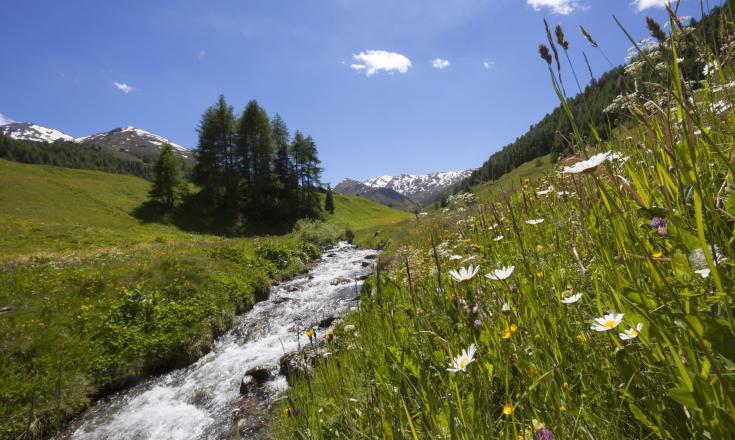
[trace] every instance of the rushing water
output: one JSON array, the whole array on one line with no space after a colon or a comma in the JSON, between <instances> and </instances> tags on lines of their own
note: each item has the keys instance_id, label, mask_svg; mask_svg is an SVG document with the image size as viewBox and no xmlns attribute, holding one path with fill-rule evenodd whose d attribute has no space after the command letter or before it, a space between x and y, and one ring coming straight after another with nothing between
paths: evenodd
<instances>
[{"instance_id":1,"label":"rushing water","mask_svg":"<svg viewBox=\"0 0 735 440\"><path fill-rule=\"evenodd\" d=\"M283 354L293 351L308 342L303 335L303 329L352 305L360 283L358 278L369 273L372 265L362 264L374 251L360 250L343 243L324 253L324 258L313 267L309 274L281 284L273 289L268 300L259 303L249 312L241 316L235 328L217 340L214 350L190 366L147 381L99 402L76 419L58 439L126 439L215 439L228 438L233 431L231 413L240 403L239 385L245 371L253 367L277 363ZM284 377L266 383L269 394L277 394L288 386Z\"/></svg>"}]
</instances>

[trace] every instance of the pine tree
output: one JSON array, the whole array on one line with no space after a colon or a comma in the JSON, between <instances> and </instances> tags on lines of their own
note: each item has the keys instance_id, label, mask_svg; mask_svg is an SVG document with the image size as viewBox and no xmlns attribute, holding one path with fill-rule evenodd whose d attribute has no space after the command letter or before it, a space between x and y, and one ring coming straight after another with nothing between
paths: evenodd
<instances>
[{"instance_id":1,"label":"pine tree","mask_svg":"<svg viewBox=\"0 0 735 440\"><path fill-rule=\"evenodd\" d=\"M285 122L278 113L276 114L271 122L275 150L275 155L273 168L274 174L274 195L276 199L276 205L281 216L287 218L293 218L295 214L294 206L297 202L296 198L298 189L298 185L295 179L293 165L291 161L290 146L290 135Z\"/></svg>"},{"instance_id":2,"label":"pine tree","mask_svg":"<svg viewBox=\"0 0 735 440\"><path fill-rule=\"evenodd\" d=\"M335 207L334 203L333 194L331 187L331 185L328 185L325 200L325 211L329 212L330 214L334 214Z\"/></svg>"},{"instance_id":3,"label":"pine tree","mask_svg":"<svg viewBox=\"0 0 735 440\"><path fill-rule=\"evenodd\" d=\"M273 153L273 135L269 119L265 110L261 108L255 100L251 100L247 105L239 121L237 135L237 154L242 162L242 168L243 208L249 212L249 216L264 219L268 217L272 208L272 200L271 196L273 185L272 167Z\"/></svg>"},{"instance_id":4,"label":"pine tree","mask_svg":"<svg viewBox=\"0 0 735 440\"><path fill-rule=\"evenodd\" d=\"M234 122L233 108L226 103L224 96L220 95L216 104L205 111L198 129L199 141L196 153L197 163L192 172L193 181L201 187L202 194L211 201L213 205L222 205L230 211L235 208L238 197L238 182L237 177L239 164L235 156L234 133Z\"/></svg>"},{"instance_id":5,"label":"pine tree","mask_svg":"<svg viewBox=\"0 0 735 440\"><path fill-rule=\"evenodd\" d=\"M164 144L153 165L154 178L152 188L149 194L152 199L161 203L171 209L175 203L178 190L181 184L180 169L180 158L174 153L171 144Z\"/></svg>"}]
</instances>

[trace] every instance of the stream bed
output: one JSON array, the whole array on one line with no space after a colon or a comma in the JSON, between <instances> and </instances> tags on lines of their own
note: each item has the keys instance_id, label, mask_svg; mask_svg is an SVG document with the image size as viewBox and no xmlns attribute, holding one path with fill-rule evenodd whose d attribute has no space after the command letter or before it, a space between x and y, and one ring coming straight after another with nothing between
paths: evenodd
<instances>
[{"instance_id":1,"label":"stream bed","mask_svg":"<svg viewBox=\"0 0 735 440\"><path fill-rule=\"evenodd\" d=\"M232 410L240 408L242 438L261 438L263 425L252 419L263 416L256 407L251 411L243 403L239 388L245 372L253 368L278 365L284 355L308 344L304 330L332 317L342 315L356 303L363 277L372 271L375 251L358 249L346 243L341 243L324 251L322 259L315 263L309 273L273 287L268 299L255 305L252 310L238 317L238 322L231 330L217 340L212 351L191 365L145 381L129 389L99 401L75 419L56 439L102 440L193 439L225 439L234 437ZM287 388L287 378L276 373L261 386L259 402L277 396Z\"/></svg>"}]
</instances>

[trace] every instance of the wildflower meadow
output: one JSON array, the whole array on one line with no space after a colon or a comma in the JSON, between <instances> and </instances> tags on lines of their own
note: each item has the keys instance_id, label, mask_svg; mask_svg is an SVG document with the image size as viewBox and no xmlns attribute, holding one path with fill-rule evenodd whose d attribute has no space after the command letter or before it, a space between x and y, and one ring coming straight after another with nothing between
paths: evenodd
<instances>
[{"instance_id":1,"label":"wildflower meadow","mask_svg":"<svg viewBox=\"0 0 735 440\"><path fill-rule=\"evenodd\" d=\"M635 85L615 101L626 120L616 125L609 140L581 136L560 83L557 44L565 50L563 34L543 44L538 68L548 67L552 86L573 125L567 142L571 153L540 178L518 182L517 190L484 199L468 193L451 196L447 208L438 208L379 234L386 246L375 274L364 284L360 307L336 328L328 346L333 355L319 361L313 374L297 377L282 404L284 416L278 422L282 434L293 438L610 439L631 438L726 439L735 434L735 320L733 316L735 229L735 117L731 111L735 93L735 43L731 10L721 13L721 46L715 51L670 9L668 25L647 21L652 38L645 47L631 39L636 50L625 72ZM703 79L691 80L682 73L682 52L696 57ZM621 26L620 39L629 33Z\"/></svg>"}]
</instances>

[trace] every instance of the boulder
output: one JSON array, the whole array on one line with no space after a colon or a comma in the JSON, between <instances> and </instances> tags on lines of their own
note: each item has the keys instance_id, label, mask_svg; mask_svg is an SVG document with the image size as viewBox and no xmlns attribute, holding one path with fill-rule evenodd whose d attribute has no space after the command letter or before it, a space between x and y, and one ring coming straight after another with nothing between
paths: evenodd
<instances>
[{"instance_id":1,"label":"boulder","mask_svg":"<svg viewBox=\"0 0 735 440\"><path fill-rule=\"evenodd\" d=\"M370 254L372 255L368 255L364 257L366 260L370 260L375 259L379 256L376 254Z\"/></svg>"},{"instance_id":2,"label":"boulder","mask_svg":"<svg viewBox=\"0 0 735 440\"><path fill-rule=\"evenodd\" d=\"M353 281L348 278L344 277L338 277L331 281L330 284L333 286L335 286L343 284L347 284Z\"/></svg>"},{"instance_id":3,"label":"boulder","mask_svg":"<svg viewBox=\"0 0 735 440\"><path fill-rule=\"evenodd\" d=\"M318 323L318 327L321 328L327 328L332 325L336 318L335 316L330 316L323 319Z\"/></svg>"}]
</instances>

